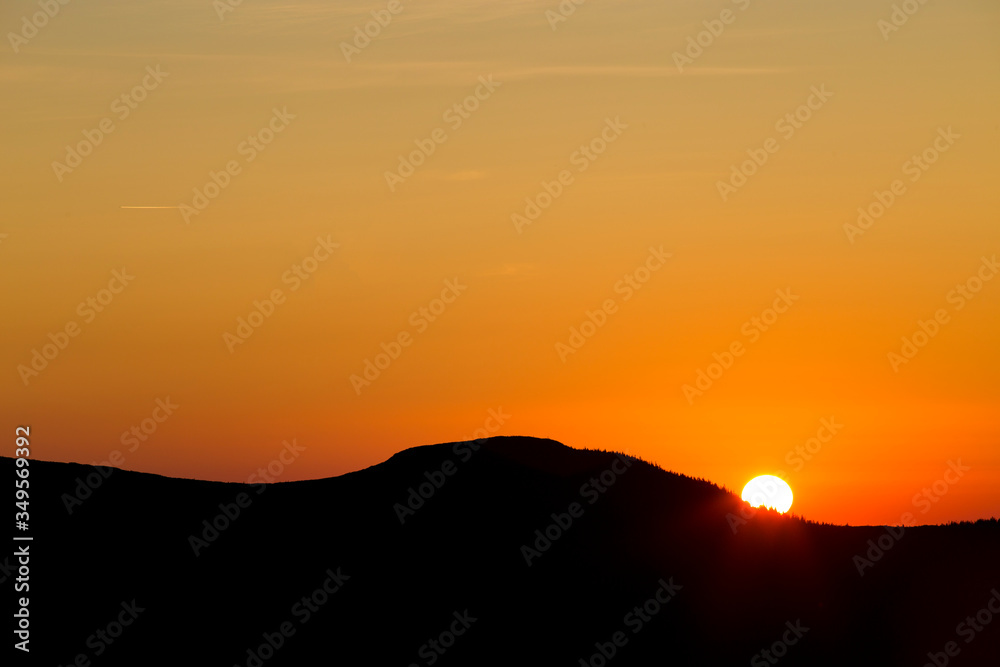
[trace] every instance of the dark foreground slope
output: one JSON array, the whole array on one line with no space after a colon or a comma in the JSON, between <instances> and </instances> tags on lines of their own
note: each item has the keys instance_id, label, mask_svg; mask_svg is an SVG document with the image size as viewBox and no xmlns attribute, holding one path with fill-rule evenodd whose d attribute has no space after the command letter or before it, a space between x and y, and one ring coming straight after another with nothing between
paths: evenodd
<instances>
[{"instance_id":1,"label":"dark foreground slope","mask_svg":"<svg viewBox=\"0 0 1000 667\"><path fill-rule=\"evenodd\" d=\"M908 529L895 539L884 528L823 526L760 512L742 524L732 520L744 507L736 497L712 485L609 453L572 450L548 439L496 438L484 441L414 448L371 468L332 479L258 486L200 482L115 470L70 514L64 500L96 469L73 464L31 462L30 662L41 665L453 665L924 665L929 653L958 666L993 665L1000 652L1000 614L982 613L1000 584L1000 531L996 522ZM17 563L6 546L0 572L5 599L12 599ZM0 476L14 478L13 462L1 459ZM873 557L862 577L855 556ZM981 630L962 624L969 615ZM871 550L881 537L884 554ZM954 641L953 658L942 652Z\"/></svg>"}]
</instances>

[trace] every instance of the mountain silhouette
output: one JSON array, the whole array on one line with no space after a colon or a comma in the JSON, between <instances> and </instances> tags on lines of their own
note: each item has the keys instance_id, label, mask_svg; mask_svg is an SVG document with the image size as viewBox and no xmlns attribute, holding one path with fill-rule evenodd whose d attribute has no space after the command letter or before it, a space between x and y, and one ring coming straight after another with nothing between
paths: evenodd
<instances>
[{"instance_id":1,"label":"mountain silhouette","mask_svg":"<svg viewBox=\"0 0 1000 667\"><path fill-rule=\"evenodd\" d=\"M400 665L850 665L995 665L1000 651L1000 614L976 614L1000 603L1000 525L995 521L898 529L832 526L762 510L753 512L734 494L707 481L680 475L617 452L572 449L552 440L518 436L409 448L370 468L328 479L267 484L205 482L68 463L31 461L31 542L15 542L0 563L0 579L10 588L19 575L17 550L30 544L30 590L12 595L30 597L30 664L44 665ZM0 461L6 480L16 476L12 458Z\"/></svg>"}]
</instances>

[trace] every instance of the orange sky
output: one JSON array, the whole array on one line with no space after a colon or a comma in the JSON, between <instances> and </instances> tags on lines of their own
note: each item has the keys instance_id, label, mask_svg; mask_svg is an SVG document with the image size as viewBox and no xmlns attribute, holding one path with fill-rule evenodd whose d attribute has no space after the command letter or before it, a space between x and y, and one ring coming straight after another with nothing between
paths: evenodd
<instances>
[{"instance_id":1,"label":"orange sky","mask_svg":"<svg viewBox=\"0 0 1000 667\"><path fill-rule=\"evenodd\" d=\"M33 32L34 2L6 2L0 12L8 47L0 56L4 200L0 245L5 344L0 349L5 422L32 425L35 458L100 463L119 450L127 469L209 479L241 480L280 456L286 439L306 448L280 475L282 481L330 476L376 463L405 447L475 437L476 430L550 437L575 447L621 449L737 491L755 474L782 472L797 496L792 511L828 523L894 523L910 511L920 524L989 517L1000 507L1000 285L991 262L1000 252L996 155L1000 146L1000 7L988 0L929 3L894 26L892 2L589 2L556 19L559 2L348 2L247 0L225 12L206 0L142 4L102 0L64 5Z\"/></svg>"}]
</instances>

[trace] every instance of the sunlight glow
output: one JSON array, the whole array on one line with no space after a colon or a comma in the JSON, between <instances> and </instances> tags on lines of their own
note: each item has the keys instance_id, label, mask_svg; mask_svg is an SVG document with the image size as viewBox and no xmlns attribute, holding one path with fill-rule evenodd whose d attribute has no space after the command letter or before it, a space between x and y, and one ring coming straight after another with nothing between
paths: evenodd
<instances>
[{"instance_id":1,"label":"sunlight glow","mask_svg":"<svg viewBox=\"0 0 1000 667\"><path fill-rule=\"evenodd\" d=\"M744 488L741 497L753 507L763 506L774 509L780 513L785 513L790 509L793 499L792 491L789 485L781 478L771 475L761 475L749 481Z\"/></svg>"}]
</instances>

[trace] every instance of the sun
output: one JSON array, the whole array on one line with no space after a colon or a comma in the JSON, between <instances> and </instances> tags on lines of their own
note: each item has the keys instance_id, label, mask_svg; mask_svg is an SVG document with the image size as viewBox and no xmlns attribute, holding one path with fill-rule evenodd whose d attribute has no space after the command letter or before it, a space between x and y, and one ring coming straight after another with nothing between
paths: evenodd
<instances>
[{"instance_id":1,"label":"sun","mask_svg":"<svg viewBox=\"0 0 1000 667\"><path fill-rule=\"evenodd\" d=\"M774 509L780 513L786 513L792 505L793 495L790 486L781 478L771 475L761 475L749 481L744 488L741 497L753 507L763 506Z\"/></svg>"}]
</instances>

